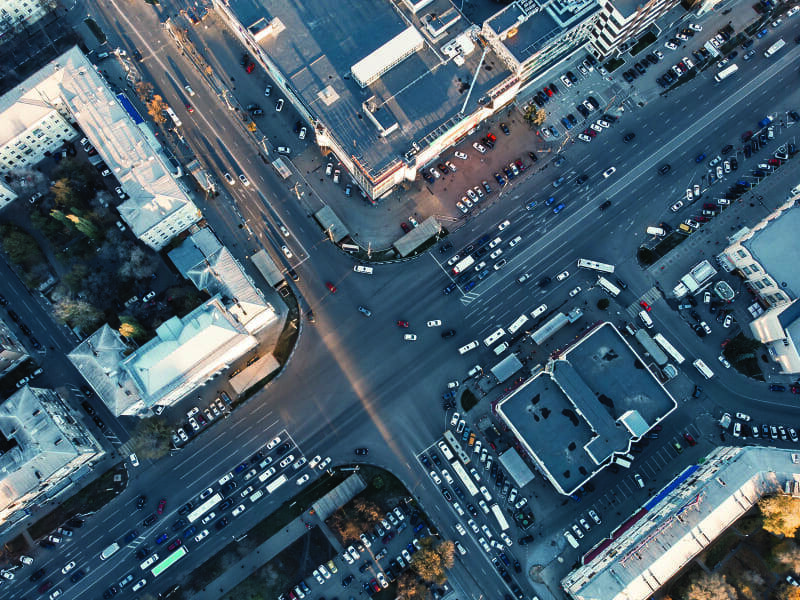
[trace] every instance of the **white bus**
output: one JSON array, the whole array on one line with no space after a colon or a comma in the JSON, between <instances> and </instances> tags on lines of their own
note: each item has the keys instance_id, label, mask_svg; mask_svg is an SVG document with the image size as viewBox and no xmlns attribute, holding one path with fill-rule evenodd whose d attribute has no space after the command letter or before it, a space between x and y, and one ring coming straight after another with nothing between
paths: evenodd
<instances>
[{"instance_id":1,"label":"white bus","mask_svg":"<svg viewBox=\"0 0 800 600\"><path fill-rule=\"evenodd\" d=\"M497 520L501 530L505 531L509 529L509 525L498 504L495 503L490 506L492 512Z\"/></svg>"},{"instance_id":2,"label":"white bus","mask_svg":"<svg viewBox=\"0 0 800 600\"><path fill-rule=\"evenodd\" d=\"M199 506L187 515L187 520L191 523L197 520L217 506L222 501L222 497L220 493L215 493Z\"/></svg>"},{"instance_id":3,"label":"white bus","mask_svg":"<svg viewBox=\"0 0 800 600\"><path fill-rule=\"evenodd\" d=\"M459 462L451 462L451 467L463 484L470 495L475 497L479 492L479 491L473 480Z\"/></svg>"},{"instance_id":4,"label":"white bus","mask_svg":"<svg viewBox=\"0 0 800 600\"><path fill-rule=\"evenodd\" d=\"M287 481L287 477L285 475L281 475L268 484L264 489L266 492L271 494Z\"/></svg>"},{"instance_id":5,"label":"white bus","mask_svg":"<svg viewBox=\"0 0 800 600\"><path fill-rule=\"evenodd\" d=\"M685 360L684 356L678 352L676 348L669 342L666 339L662 334L656 333L653 338L670 357L678 364L682 364Z\"/></svg>"},{"instance_id":6,"label":"white bus","mask_svg":"<svg viewBox=\"0 0 800 600\"><path fill-rule=\"evenodd\" d=\"M165 110L173 122L175 126L175 127L179 127L183 124L182 123L171 107L167 107Z\"/></svg>"},{"instance_id":7,"label":"white bus","mask_svg":"<svg viewBox=\"0 0 800 600\"><path fill-rule=\"evenodd\" d=\"M775 54L785 46L785 42L783 39L779 39L764 52L764 56L768 58Z\"/></svg>"},{"instance_id":8,"label":"white bus","mask_svg":"<svg viewBox=\"0 0 800 600\"><path fill-rule=\"evenodd\" d=\"M512 324L508 326L507 330L510 335L514 334L528 321L528 317L523 314L516 320Z\"/></svg>"},{"instance_id":9,"label":"white bus","mask_svg":"<svg viewBox=\"0 0 800 600\"><path fill-rule=\"evenodd\" d=\"M461 445L450 430L446 430L443 436L447 444L440 442L439 446L448 461L455 461L454 454L463 464L468 464L470 461L469 455L464 451ZM454 450L448 455L449 450L448 446Z\"/></svg>"},{"instance_id":10,"label":"white bus","mask_svg":"<svg viewBox=\"0 0 800 600\"><path fill-rule=\"evenodd\" d=\"M715 75L715 81L719 82L731 75L735 73L738 69L738 65L734 64L730 65L719 72Z\"/></svg>"},{"instance_id":11,"label":"white bus","mask_svg":"<svg viewBox=\"0 0 800 600\"><path fill-rule=\"evenodd\" d=\"M714 375L714 372L700 359L698 359L693 362L693 366L707 379L711 379Z\"/></svg>"},{"instance_id":12,"label":"white bus","mask_svg":"<svg viewBox=\"0 0 800 600\"><path fill-rule=\"evenodd\" d=\"M612 274L615 270L615 266L610 264L603 263L591 260L580 258L577 262L577 267L582 268L590 269L602 272Z\"/></svg>"},{"instance_id":13,"label":"white bus","mask_svg":"<svg viewBox=\"0 0 800 600\"><path fill-rule=\"evenodd\" d=\"M457 275L462 272L469 267L474 264L475 260L471 255L460 260L452 269L452 274Z\"/></svg>"},{"instance_id":14,"label":"white bus","mask_svg":"<svg viewBox=\"0 0 800 600\"><path fill-rule=\"evenodd\" d=\"M597 284L608 293L614 297L618 296L621 292L621 290L607 279L601 276L598 279Z\"/></svg>"}]
</instances>

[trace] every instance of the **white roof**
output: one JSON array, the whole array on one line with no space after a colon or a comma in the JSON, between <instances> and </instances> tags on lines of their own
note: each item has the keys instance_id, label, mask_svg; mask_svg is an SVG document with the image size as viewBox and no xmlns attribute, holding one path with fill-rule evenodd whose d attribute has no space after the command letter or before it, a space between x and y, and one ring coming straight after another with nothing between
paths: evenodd
<instances>
[{"instance_id":1,"label":"white roof","mask_svg":"<svg viewBox=\"0 0 800 600\"><path fill-rule=\"evenodd\" d=\"M355 80L364 87L373 81L403 59L422 47L424 40L416 28L409 26L409 27L358 62L351 67L351 72Z\"/></svg>"}]
</instances>

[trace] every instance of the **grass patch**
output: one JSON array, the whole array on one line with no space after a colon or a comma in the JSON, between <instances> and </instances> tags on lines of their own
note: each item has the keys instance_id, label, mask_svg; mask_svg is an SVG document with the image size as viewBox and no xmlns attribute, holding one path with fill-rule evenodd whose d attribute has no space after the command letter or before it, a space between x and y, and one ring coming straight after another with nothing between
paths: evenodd
<instances>
[{"instance_id":1,"label":"grass patch","mask_svg":"<svg viewBox=\"0 0 800 600\"><path fill-rule=\"evenodd\" d=\"M625 61L621 59L612 59L603 64L604 68L610 73L614 72L618 68L625 64Z\"/></svg>"},{"instance_id":2,"label":"grass patch","mask_svg":"<svg viewBox=\"0 0 800 600\"><path fill-rule=\"evenodd\" d=\"M106 43L107 39L105 34L95 20L88 16L84 21L88 27L92 32L95 36L100 44Z\"/></svg>"},{"instance_id":3,"label":"grass patch","mask_svg":"<svg viewBox=\"0 0 800 600\"><path fill-rule=\"evenodd\" d=\"M464 411L468 412L478 404L479 400L471 390L465 390L461 396L461 404Z\"/></svg>"},{"instance_id":4,"label":"grass patch","mask_svg":"<svg viewBox=\"0 0 800 600\"><path fill-rule=\"evenodd\" d=\"M757 514L742 517L735 525L738 531L744 535L749 536L762 527L762 519L759 513L755 513Z\"/></svg>"},{"instance_id":5,"label":"grass patch","mask_svg":"<svg viewBox=\"0 0 800 600\"><path fill-rule=\"evenodd\" d=\"M319 565L332 558L336 553L323 533L316 527L275 556L232 589L230 593L221 597L227 600L260 600L264 598L276 598L299 580L307 578L309 573Z\"/></svg>"},{"instance_id":6,"label":"grass patch","mask_svg":"<svg viewBox=\"0 0 800 600\"><path fill-rule=\"evenodd\" d=\"M687 567L668 588L668 596L672 598L686 598L690 586L692 582L705 572L700 565L693 561Z\"/></svg>"},{"instance_id":7,"label":"grass patch","mask_svg":"<svg viewBox=\"0 0 800 600\"><path fill-rule=\"evenodd\" d=\"M635 56L656 41L657 37L652 31L650 31L640 38L638 42L630 49L630 55Z\"/></svg>"},{"instance_id":8,"label":"grass patch","mask_svg":"<svg viewBox=\"0 0 800 600\"><path fill-rule=\"evenodd\" d=\"M42 518L31 525L28 529L29 534L35 539L48 534L74 516L98 511L125 489L128 478L124 463L118 463L80 491L68 498L64 502ZM118 482L114 481L114 475L120 475L122 479Z\"/></svg>"},{"instance_id":9,"label":"grass patch","mask_svg":"<svg viewBox=\"0 0 800 600\"><path fill-rule=\"evenodd\" d=\"M709 569L716 567L739 543L741 538L735 531L727 530L722 536L718 538L699 556Z\"/></svg>"}]
</instances>

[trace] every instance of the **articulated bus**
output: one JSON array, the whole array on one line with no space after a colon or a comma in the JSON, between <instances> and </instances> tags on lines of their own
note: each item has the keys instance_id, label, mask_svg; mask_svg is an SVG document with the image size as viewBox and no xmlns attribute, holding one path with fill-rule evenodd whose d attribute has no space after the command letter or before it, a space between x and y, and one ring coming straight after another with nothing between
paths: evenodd
<instances>
[{"instance_id":1,"label":"articulated bus","mask_svg":"<svg viewBox=\"0 0 800 600\"><path fill-rule=\"evenodd\" d=\"M188 553L188 549L185 546L181 546L170 554L169 556L155 566L151 571L153 577L157 577L160 575Z\"/></svg>"},{"instance_id":2,"label":"articulated bus","mask_svg":"<svg viewBox=\"0 0 800 600\"><path fill-rule=\"evenodd\" d=\"M494 503L490 508L496 519L502 531L505 531L509 529L509 525L498 504Z\"/></svg>"},{"instance_id":3,"label":"articulated bus","mask_svg":"<svg viewBox=\"0 0 800 600\"><path fill-rule=\"evenodd\" d=\"M461 481L469 494L472 496L476 496L479 492L479 491L473 480L459 462L455 461L450 463L453 470Z\"/></svg>"},{"instance_id":4,"label":"articulated bus","mask_svg":"<svg viewBox=\"0 0 800 600\"><path fill-rule=\"evenodd\" d=\"M220 493L215 493L199 506L187 515L187 520L191 523L195 521L216 507L222 500Z\"/></svg>"},{"instance_id":5,"label":"articulated bus","mask_svg":"<svg viewBox=\"0 0 800 600\"><path fill-rule=\"evenodd\" d=\"M618 296L621 292L621 290L607 279L601 276L598 279L597 284L608 293L614 297Z\"/></svg>"},{"instance_id":6,"label":"articulated bus","mask_svg":"<svg viewBox=\"0 0 800 600\"><path fill-rule=\"evenodd\" d=\"M577 267L582 268L590 269L602 272L612 274L615 270L615 266L610 264L603 263L591 260L580 258L577 262Z\"/></svg>"},{"instance_id":7,"label":"articulated bus","mask_svg":"<svg viewBox=\"0 0 800 600\"><path fill-rule=\"evenodd\" d=\"M450 430L446 430L443 436L447 444L453 449L454 453L464 464L468 464L470 460L469 456L463 451L461 444L457 440L454 434Z\"/></svg>"},{"instance_id":8,"label":"articulated bus","mask_svg":"<svg viewBox=\"0 0 800 600\"><path fill-rule=\"evenodd\" d=\"M659 344L664 351L678 364L682 364L685 360L684 356L678 352L676 348L669 342L666 339L662 334L658 333L653 336L654 341Z\"/></svg>"},{"instance_id":9,"label":"articulated bus","mask_svg":"<svg viewBox=\"0 0 800 600\"><path fill-rule=\"evenodd\" d=\"M716 82L719 82L738 71L738 66L735 64L733 64L723 69L716 74L714 78Z\"/></svg>"}]
</instances>

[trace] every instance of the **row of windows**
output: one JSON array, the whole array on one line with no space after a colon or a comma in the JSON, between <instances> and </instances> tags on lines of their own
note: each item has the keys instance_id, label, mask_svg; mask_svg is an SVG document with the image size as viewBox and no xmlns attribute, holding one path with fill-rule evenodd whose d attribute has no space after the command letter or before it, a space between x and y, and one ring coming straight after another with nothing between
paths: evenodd
<instances>
[{"instance_id":1,"label":"row of windows","mask_svg":"<svg viewBox=\"0 0 800 600\"><path fill-rule=\"evenodd\" d=\"M754 263L750 265L742 267L742 271L747 275L751 275L751 273L755 273L760 272L760 269L757 264Z\"/></svg>"}]
</instances>

